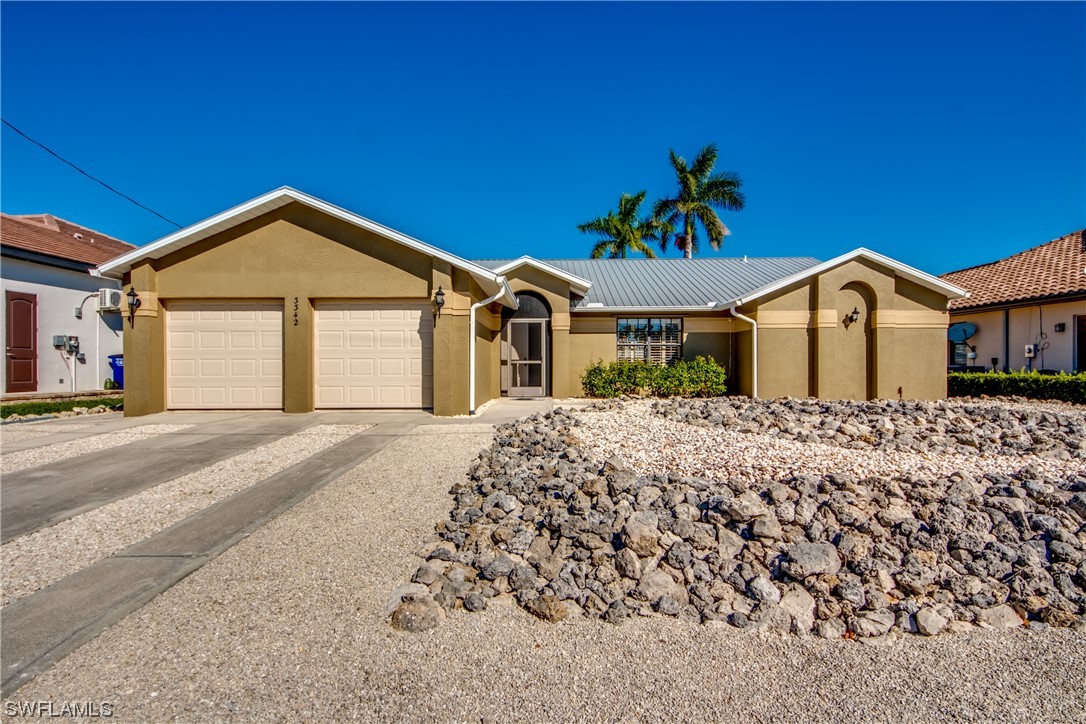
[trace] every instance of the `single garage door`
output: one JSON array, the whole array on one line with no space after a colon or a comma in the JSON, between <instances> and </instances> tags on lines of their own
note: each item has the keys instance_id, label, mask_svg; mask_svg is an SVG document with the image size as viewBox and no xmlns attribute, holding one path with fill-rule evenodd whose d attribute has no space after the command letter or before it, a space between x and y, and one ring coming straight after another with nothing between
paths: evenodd
<instances>
[{"instance_id":1,"label":"single garage door","mask_svg":"<svg viewBox=\"0 0 1086 724\"><path fill-rule=\"evenodd\" d=\"M433 405L433 321L429 303L328 303L317 303L315 308L316 324L316 406L323 408L429 408Z\"/></svg>"},{"instance_id":2,"label":"single garage door","mask_svg":"<svg viewBox=\"0 0 1086 724\"><path fill-rule=\"evenodd\" d=\"M282 353L282 304L169 303L167 311L167 406L171 409L282 409Z\"/></svg>"}]
</instances>

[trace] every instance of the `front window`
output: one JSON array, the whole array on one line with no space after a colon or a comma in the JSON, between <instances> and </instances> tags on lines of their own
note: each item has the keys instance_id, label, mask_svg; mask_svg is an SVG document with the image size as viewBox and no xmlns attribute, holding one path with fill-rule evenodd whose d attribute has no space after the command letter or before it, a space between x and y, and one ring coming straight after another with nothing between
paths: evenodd
<instances>
[{"instance_id":1,"label":"front window","mask_svg":"<svg viewBox=\"0 0 1086 724\"><path fill-rule=\"evenodd\" d=\"M642 361L660 364L667 364L681 358L682 320L678 318L619 318L617 325L617 359L627 361Z\"/></svg>"}]
</instances>

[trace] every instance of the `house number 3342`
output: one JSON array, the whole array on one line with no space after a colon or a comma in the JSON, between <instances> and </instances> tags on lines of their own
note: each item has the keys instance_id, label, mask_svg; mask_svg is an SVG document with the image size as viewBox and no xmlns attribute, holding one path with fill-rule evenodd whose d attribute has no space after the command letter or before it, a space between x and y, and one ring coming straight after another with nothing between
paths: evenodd
<instances>
[{"instance_id":1,"label":"house number 3342","mask_svg":"<svg viewBox=\"0 0 1086 724\"><path fill-rule=\"evenodd\" d=\"M294 296L293 303L293 326L299 326L299 298Z\"/></svg>"}]
</instances>

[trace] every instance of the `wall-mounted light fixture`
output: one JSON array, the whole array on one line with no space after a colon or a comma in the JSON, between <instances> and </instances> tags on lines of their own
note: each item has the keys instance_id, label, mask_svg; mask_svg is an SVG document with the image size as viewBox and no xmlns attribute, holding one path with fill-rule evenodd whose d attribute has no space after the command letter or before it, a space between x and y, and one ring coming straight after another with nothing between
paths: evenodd
<instances>
[{"instance_id":1,"label":"wall-mounted light fixture","mask_svg":"<svg viewBox=\"0 0 1086 724\"><path fill-rule=\"evenodd\" d=\"M855 323L859 320L860 313L857 307L854 307L854 310L849 314L847 318L850 324Z\"/></svg>"},{"instance_id":2,"label":"wall-mounted light fixture","mask_svg":"<svg viewBox=\"0 0 1086 724\"><path fill-rule=\"evenodd\" d=\"M1066 323L1061 322L1054 325L1054 331L1058 333L1063 333L1066 329Z\"/></svg>"},{"instance_id":3,"label":"wall-mounted light fixture","mask_svg":"<svg viewBox=\"0 0 1086 724\"><path fill-rule=\"evenodd\" d=\"M437 308L438 315L440 317L441 311L445 304L445 295L441 286L440 285L434 296L434 301Z\"/></svg>"},{"instance_id":4,"label":"wall-mounted light fixture","mask_svg":"<svg viewBox=\"0 0 1086 724\"><path fill-rule=\"evenodd\" d=\"M141 306L142 302L133 286L127 293L130 326L134 326L134 317L137 309Z\"/></svg>"}]
</instances>

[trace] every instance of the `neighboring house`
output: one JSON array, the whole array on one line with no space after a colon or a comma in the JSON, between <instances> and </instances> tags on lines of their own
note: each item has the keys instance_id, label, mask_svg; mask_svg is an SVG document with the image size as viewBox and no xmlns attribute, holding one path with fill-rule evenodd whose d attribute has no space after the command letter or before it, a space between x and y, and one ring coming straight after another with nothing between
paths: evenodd
<instances>
[{"instance_id":1,"label":"neighboring house","mask_svg":"<svg viewBox=\"0 0 1086 724\"><path fill-rule=\"evenodd\" d=\"M951 324L970 323L976 327L971 336L963 342L948 342L948 363L951 368L973 367L1006 371L1020 369L1076 371L1086 370L1086 254L1084 230L1080 230L998 261L944 274L941 279L968 290L970 297L950 302Z\"/></svg>"},{"instance_id":2,"label":"neighboring house","mask_svg":"<svg viewBox=\"0 0 1086 724\"><path fill-rule=\"evenodd\" d=\"M471 262L293 189L281 188L103 264L98 272L136 289L142 303L125 335L126 415L140 415L170 409L267 408L299 413L319 408L431 407L436 415L462 415L501 395L566 397L581 394L580 376L591 362L616 358L666 360L709 353L725 364L737 392L765 397L814 395L825 398L941 398L946 394L945 348L948 300L964 295L960 288L863 248L822 263L810 258L748 259L541 261L526 256L512 261Z\"/></svg>"},{"instance_id":3,"label":"neighboring house","mask_svg":"<svg viewBox=\"0 0 1086 724\"><path fill-rule=\"evenodd\" d=\"M112 377L107 357L122 352L121 312L116 308L100 312L100 289L120 290L119 281L93 276L89 270L119 254L132 251L134 246L51 215L0 215L0 275L6 307L2 321L6 350L2 389L6 393L43 393L102 390L105 379ZM63 337L65 343L54 345L54 337Z\"/></svg>"}]
</instances>

